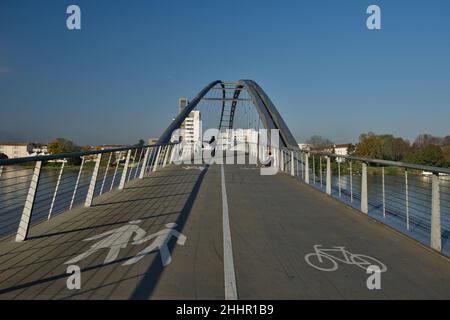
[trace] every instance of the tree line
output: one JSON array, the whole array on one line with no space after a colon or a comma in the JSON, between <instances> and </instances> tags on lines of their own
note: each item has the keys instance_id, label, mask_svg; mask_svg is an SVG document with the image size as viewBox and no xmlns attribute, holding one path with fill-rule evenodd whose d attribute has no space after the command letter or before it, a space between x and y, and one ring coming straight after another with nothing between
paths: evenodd
<instances>
[{"instance_id":1,"label":"tree line","mask_svg":"<svg viewBox=\"0 0 450 320\"><path fill-rule=\"evenodd\" d=\"M428 134L421 134L415 139L413 143L400 137L396 137L391 134L376 134L372 132L360 134L359 141L356 145L351 146L349 152L354 155L370 158L404 162L422 165L441 167L448 167L450 164L450 135L443 137L439 137ZM306 143L311 144L313 148L319 149L332 148L335 144L330 140L316 135L308 139Z\"/></svg>"}]
</instances>

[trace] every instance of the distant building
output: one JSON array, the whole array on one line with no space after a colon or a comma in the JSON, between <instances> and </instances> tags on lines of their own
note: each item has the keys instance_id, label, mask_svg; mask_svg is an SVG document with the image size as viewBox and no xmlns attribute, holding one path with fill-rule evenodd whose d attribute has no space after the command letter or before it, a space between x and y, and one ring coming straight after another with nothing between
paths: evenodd
<instances>
[{"instance_id":1,"label":"distant building","mask_svg":"<svg viewBox=\"0 0 450 320\"><path fill-rule=\"evenodd\" d=\"M182 110L189 104L189 100L187 98L183 97L182 97L180 98L179 99L179 112L180 114Z\"/></svg>"},{"instance_id":2,"label":"distant building","mask_svg":"<svg viewBox=\"0 0 450 320\"><path fill-rule=\"evenodd\" d=\"M298 145L300 149L300 150L305 151L310 151L311 149L311 145L306 143L299 143Z\"/></svg>"},{"instance_id":3,"label":"distant building","mask_svg":"<svg viewBox=\"0 0 450 320\"><path fill-rule=\"evenodd\" d=\"M181 125L180 128L179 135L172 138L172 141L179 141L180 137L183 141L188 142L194 142L201 141L202 134L201 121L201 116L200 111L196 110L192 110ZM189 104L189 100L186 98L179 98L179 113Z\"/></svg>"},{"instance_id":4,"label":"distant building","mask_svg":"<svg viewBox=\"0 0 450 320\"><path fill-rule=\"evenodd\" d=\"M49 154L48 150L48 146L47 144L39 143L31 143L31 146L32 150L30 156L44 156Z\"/></svg>"},{"instance_id":5,"label":"distant building","mask_svg":"<svg viewBox=\"0 0 450 320\"><path fill-rule=\"evenodd\" d=\"M25 157L28 157L33 151L33 146L31 143L25 142L0 142L0 153L4 154L10 159Z\"/></svg>"},{"instance_id":6,"label":"distant building","mask_svg":"<svg viewBox=\"0 0 450 320\"><path fill-rule=\"evenodd\" d=\"M151 145L156 144L158 142L159 138L149 138L148 140L148 144Z\"/></svg>"}]
</instances>

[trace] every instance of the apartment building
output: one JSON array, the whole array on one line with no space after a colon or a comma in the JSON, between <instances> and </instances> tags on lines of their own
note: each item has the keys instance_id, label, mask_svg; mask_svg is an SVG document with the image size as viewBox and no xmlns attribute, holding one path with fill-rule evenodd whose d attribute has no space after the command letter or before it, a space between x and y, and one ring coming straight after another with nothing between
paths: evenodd
<instances>
[{"instance_id":1,"label":"apartment building","mask_svg":"<svg viewBox=\"0 0 450 320\"><path fill-rule=\"evenodd\" d=\"M28 157L33 151L33 144L25 142L0 142L0 153L4 154L10 159L24 157Z\"/></svg>"}]
</instances>

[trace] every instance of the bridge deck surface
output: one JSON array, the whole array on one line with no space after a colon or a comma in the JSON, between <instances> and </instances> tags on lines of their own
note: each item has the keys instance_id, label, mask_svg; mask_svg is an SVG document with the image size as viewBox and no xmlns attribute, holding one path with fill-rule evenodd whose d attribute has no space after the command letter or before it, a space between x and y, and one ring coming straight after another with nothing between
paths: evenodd
<instances>
[{"instance_id":1,"label":"bridge deck surface","mask_svg":"<svg viewBox=\"0 0 450 320\"><path fill-rule=\"evenodd\" d=\"M92 208L77 208L31 228L30 239L22 243L15 243L11 237L0 242L0 299L224 299L224 270L222 189L221 166L214 165L204 170L171 166L126 186L126 190L113 192L96 199ZM450 264L448 260L310 187L286 175L261 176L254 166L225 165L224 167L237 293L239 299L317 299L450 298ZM159 254L154 251L132 265L122 265L151 243L139 244L124 243L116 260L104 264L108 249L101 249L77 263L81 269L81 290L69 290L66 285L67 276L65 262L86 251L101 240L82 241L86 239L123 226L135 219L143 221L138 225L150 235L164 229L165 223L176 222L178 230L187 237L184 246L172 239L169 244L172 257L171 263L164 267ZM305 255L314 251L313 246L319 244L326 248L343 245L348 252L362 254L376 258L388 267L381 277L382 290L368 290L366 286L367 273L356 265L338 262L338 270L325 272L314 268L306 262Z\"/></svg>"}]
</instances>

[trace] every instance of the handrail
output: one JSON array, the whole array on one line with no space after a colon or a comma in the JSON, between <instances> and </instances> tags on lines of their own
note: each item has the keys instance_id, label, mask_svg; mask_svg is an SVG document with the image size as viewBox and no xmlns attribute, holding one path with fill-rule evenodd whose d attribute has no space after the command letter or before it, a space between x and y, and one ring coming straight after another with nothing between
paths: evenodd
<instances>
[{"instance_id":1,"label":"handrail","mask_svg":"<svg viewBox=\"0 0 450 320\"><path fill-rule=\"evenodd\" d=\"M159 166L164 167L169 162L176 143L163 144L157 143L155 144L79 152L73 152L41 156L35 156L0 160L0 178L5 192L16 191L9 189L14 186L14 179L27 178L23 183L29 184L26 199L10 197L6 199L0 197L0 214L7 213L15 222L0 227L0 237L13 232L8 226L16 226L16 241L23 241L27 239L30 225L42 221L44 212L48 209L46 216L49 221L61 206L69 210L83 202L85 207L90 207L96 197L114 189L123 190L128 182L137 179L143 179L146 174L156 171ZM42 169L45 161L61 159L67 160L71 158L80 158L77 176L64 174L65 166L65 160L61 163L56 181L48 180L48 173L44 173ZM4 170L10 166L22 163L34 163L34 170L29 170L27 175L16 176L16 172L24 169L11 168ZM83 178L83 168L87 168L85 163L91 160L95 162L95 166L89 170L87 175ZM117 159L121 159L120 164L112 162L113 154L118 154ZM47 201L51 199L49 209ZM110 155L103 159L103 154ZM11 177L4 178L5 173ZM92 156L92 159L87 159L87 156ZM66 197L60 198L65 193Z\"/></svg>"},{"instance_id":2,"label":"handrail","mask_svg":"<svg viewBox=\"0 0 450 320\"><path fill-rule=\"evenodd\" d=\"M390 166L399 167L430 172L435 173L441 173L450 174L450 168L439 167L420 165L389 160L375 159L363 157L348 155L342 155L326 152L317 151L311 150L309 151L305 150L301 150L300 153L305 153L324 156L326 157L341 158L352 160L359 161L367 163L378 164L385 166ZM291 149L285 148L289 150Z\"/></svg>"},{"instance_id":3,"label":"handrail","mask_svg":"<svg viewBox=\"0 0 450 320\"><path fill-rule=\"evenodd\" d=\"M81 152L77 152L56 154L41 156L37 156L25 157L9 159L0 160L0 166L7 165L11 165L29 162L40 161L59 160L57 159L73 158L85 156L102 154L107 153L125 151L139 149L156 147L176 144L174 143L164 143L160 144L156 144L140 146L133 146L120 148L116 148L100 150L96 150Z\"/></svg>"}]
</instances>

